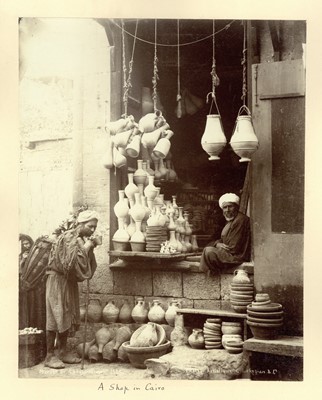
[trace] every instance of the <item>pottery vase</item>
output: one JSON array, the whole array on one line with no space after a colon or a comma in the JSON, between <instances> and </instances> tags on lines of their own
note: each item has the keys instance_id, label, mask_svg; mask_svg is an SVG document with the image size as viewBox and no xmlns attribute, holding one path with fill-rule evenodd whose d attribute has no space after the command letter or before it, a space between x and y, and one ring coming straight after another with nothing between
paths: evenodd
<instances>
[{"instance_id":1,"label":"pottery vase","mask_svg":"<svg viewBox=\"0 0 322 400\"><path fill-rule=\"evenodd\" d=\"M177 314L177 310L179 309L179 302L175 300L174 300L172 301L171 301L165 313L165 319L169 325L174 327L175 323L175 318Z\"/></svg>"},{"instance_id":2,"label":"pottery vase","mask_svg":"<svg viewBox=\"0 0 322 400\"><path fill-rule=\"evenodd\" d=\"M114 212L117 218L125 219L128 215L129 211L128 200L124 198L125 194L124 190L119 190L118 192L119 196L119 200L118 201L114 206Z\"/></svg>"},{"instance_id":3,"label":"pottery vase","mask_svg":"<svg viewBox=\"0 0 322 400\"><path fill-rule=\"evenodd\" d=\"M188 338L188 342L190 346L194 349L200 349L204 348L205 342L202 329L194 328L190 336Z\"/></svg>"},{"instance_id":4,"label":"pottery vase","mask_svg":"<svg viewBox=\"0 0 322 400\"><path fill-rule=\"evenodd\" d=\"M132 309L127 299L125 299L123 304L120 309L118 318L120 323L125 323L127 324L132 322L132 318L131 315Z\"/></svg>"},{"instance_id":5,"label":"pottery vase","mask_svg":"<svg viewBox=\"0 0 322 400\"><path fill-rule=\"evenodd\" d=\"M111 332L107 327L101 327L95 334L95 340L98 347L98 352L101 353L102 353L103 348L105 345L107 343L112 339Z\"/></svg>"},{"instance_id":6,"label":"pottery vase","mask_svg":"<svg viewBox=\"0 0 322 400\"><path fill-rule=\"evenodd\" d=\"M180 240L182 245L182 249L181 252L183 253L187 253L188 249L185 242L185 234L180 234Z\"/></svg>"},{"instance_id":7,"label":"pottery vase","mask_svg":"<svg viewBox=\"0 0 322 400\"><path fill-rule=\"evenodd\" d=\"M193 235L191 236L192 252L198 252L199 248L197 241L197 235Z\"/></svg>"},{"instance_id":8,"label":"pottery vase","mask_svg":"<svg viewBox=\"0 0 322 400\"><path fill-rule=\"evenodd\" d=\"M134 179L134 174L132 173L128 173L128 184L125 186L124 191L125 194L130 201L134 202L135 199L134 194L140 192L136 184L135 186Z\"/></svg>"},{"instance_id":9,"label":"pottery vase","mask_svg":"<svg viewBox=\"0 0 322 400\"><path fill-rule=\"evenodd\" d=\"M157 195L157 191L158 193L156 186L154 185L154 181L155 177L150 175L148 177L148 185L145 187L144 192L145 196L146 196L148 204L148 207L152 210L154 200Z\"/></svg>"},{"instance_id":10,"label":"pottery vase","mask_svg":"<svg viewBox=\"0 0 322 400\"><path fill-rule=\"evenodd\" d=\"M151 167L151 163L150 165L151 161L148 159L146 159L146 166L147 166L146 168L148 175L154 176L154 172L155 173L153 169Z\"/></svg>"},{"instance_id":11,"label":"pottery vase","mask_svg":"<svg viewBox=\"0 0 322 400\"><path fill-rule=\"evenodd\" d=\"M153 150L153 154L157 157L161 159L164 159L167 155L170 149L171 145L170 138L174 135L173 131L169 130L166 131L166 136L159 139L156 145Z\"/></svg>"},{"instance_id":12,"label":"pottery vase","mask_svg":"<svg viewBox=\"0 0 322 400\"><path fill-rule=\"evenodd\" d=\"M127 160L125 156L119 151L117 147L113 146L113 163L116 168L120 168L126 165L127 164Z\"/></svg>"},{"instance_id":13,"label":"pottery vase","mask_svg":"<svg viewBox=\"0 0 322 400\"><path fill-rule=\"evenodd\" d=\"M227 142L223 129L221 120L221 116L217 114L211 114L206 116L207 118L205 130L201 139L201 144L203 149L207 152L209 156L209 160L220 160L219 154L221 153Z\"/></svg>"},{"instance_id":14,"label":"pottery vase","mask_svg":"<svg viewBox=\"0 0 322 400\"><path fill-rule=\"evenodd\" d=\"M119 309L115 304L114 300L109 300L105 307L104 307L102 315L105 323L113 323L117 321L119 314Z\"/></svg>"},{"instance_id":15,"label":"pottery vase","mask_svg":"<svg viewBox=\"0 0 322 400\"><path fill-rule=\"evenodd\" d=\"M122 132L115 134L117 135L112 136L112 139L115 147L125 149L129 140L130 136L132 135L133 129L129 129L129 130Z\"/></svg>"},{"instance_id":16,"label":"pottery vase","mask_svg":"<svg viewBox=\"0 0 322 400\"><path fill-rule=\"evenodd\" d=\"M187 233L184 238L184 242L187 249L187 253L193 252L192 251L192 245L190 241L190 239L191 235L187 235Z\"/></svg>"},{"instance_id":17,"label":"pottery vase","mask_svg":"<svg viewBox=\"0 0 322 400\"><path fill-rule=\"evenodd\" d=\"M146 211L145 206L142 205L141 201L141 197L140 193L135 193L135 203L133 207L131 209L131 216L135 222L141 222L144 218L146 214Z\"/></svg>"},{"instance_id":18,"label":"pottery vase","mask_svg":"<svg viewBox=\"0 0 322 400\"><path fill-rule=\"evenodd\" d=\"M177 244L177 252L182 253L183 248L180 238L180 233L178 232L175 233Z\"/></svg>"},{"instance_id":19,"label":"pottery vase","mask_svg":"<svg viewBox=\"0 0 322 400\"><path fill-rule=\"evenodd\" d=\"M148 319L148 311L146 307L145 308L145 303L142 297L138 297L136 301L136 304L132 310L131 315L132 319L137 323L141 323L139 324L145 323Z\"/></svg>"},{"instance_id":20,"label":"pottery vase","mask_svg":"<svg viewBox=\"0 0 322 400\"><path fill-rule=\"evenodd\" d=\"M136 128L135 127L135 132L136 132L132 138L132 139L129 140L129 142L126 147L125 150L127 156L132 158L136 158L138 157L140 153L141 137L142 136Z\"/></svg>"},{"instance_id":21,"label":"pottery vase","mask_svg":"<svg viewBox=\"0 0 322 400\"><path fill-rule=\"evenodd\" d=\"M161 172L159 170L159 160L153 160L155 170L154 179L155 177L154 182L157 185L159 185L161 181Z\"/></svg>"},{"instance_id":22,"label":"pottery vase","mask_svg":"<svg viewBox=\"0 0 322 400\"><path fill-rule=\"evenodd\" d=\"M154 112L147 113L141 117L138 124L139 128L139 130L145 134L150 133L156 130L157 129L158 121L159 123L162 119L162 112L158 110ZM145 145L144 141L143 140L143 145Z\"/></svg>"},{"instance_id":23,"label":"pottery vase","mask_svg":"<svg viewBox=\"0 0 322 400\"><path fill-rule=\"evenodd\" d=\"M177 174L176 173L172 167L172 163L171 160L166 160L166 167L168 170L167 180L170 182L175 182L177 178Z\"/></svg>"},{"instance_id":24,"label":"pottery vase","mask_svg":"<svg viewBox=\"0 0 322 400\"><path fill-rule=\"evenodd\" d=\"M168 229L170 231L175 231L176 229L176 225L174 221L173 216L174 213L172 211L169 216L169 220Z\"/></svg>"},{"instance_id":25,"label":"pottery vase","mask_svg":"<svg viewBox=\"0 0 322 400\"><path fill-rule=\"evenodd\" d=\"M234 276L232 280L233 283L250 283L250 278L248 277L248 273L244 270L235 270L234 272Z\"/></svg>"},{"instance_id":26,"label":"pottery vase","mask_svg":"<svg viewBox=\"0 0 322 400\"><path fill-rule=\"evenodd\" d=\"M98 322L101 320L102 314L102 308L101 303L99 299L91 299L89 300L88 311L88 321L91 322Z\"/></svg>"},{"instance_id":27,"label":"pottery vase","mask_svg":"<svg viewBox=\"0 0 322 400\"><path fill-rule=\"evenodd\" d=\"M166 180L168 171L164 164L164 163L163 159L160 159L159 162L159 171L161 175L160 174L160 179L161 181L165 181Z\"/></svg>"},{"instance_id":28,"label":"pottery vase","mask_svg":"<svg viewBox=\"0 0 322 400\"><path fill-rule=\"evenodd\" d=\"M129 234L126 229L124 223L124 219L120 218L118 218L118 228L116 232L114 234L112 240L114 244L114 248L115 247L115 243L114 242L120 243L124 243L123 248L124 251L127 246L126 244L129 242L130 238ZM113 248L116 250L120 250L122 249Z\"/></svg>"},{"instance_id":29,"label":"pottery vase","mask_svg":"<svg viewBox=\"0 0 322 400\"><path fill-rule=\"evenodd\" d=\"M115 342L115 338L109 342L105 344L102 350L102 357L104 362L109 363L115 362L117 358L117 350L114 350Z\"/></svg>"},{"instance_id":30,"label":"pottery vase","mask_svg":"<svg viewBox=\"0 0 322 400\"><path fill-rule=\"evenodd\" d=\"M126 230L130 238L133 235L136 229L135 223L132 217L130 217L130 223L126 228Z\"/></svg>"},{"instance_id":31,"label":"pottery vase","mask_svg":"<svg viewBox=\"0 0 322 400\"><path fill-rule=\"evenodd\" d=\"M113 143L111 139L112 138L108 138L107 149L106 154L104 154L104 156L102 160L102 163L105 169L111 169L113 166Z\"/></svg>"},{"instance_id":32,"label":"pottery vase","mask_svg":"<svg viewBox=\"0 0 322 400\"><path fill-rule=\"evenodd\" d=\"M178 246L177 241L175 235L175 231L173 230L169 230L169 244L174 250L178 251Z\"/></svg>"},{"instance_id":33,"label":"pottery vase","mask_svg":"<svg viewBox=\"0 0 322 400\"><path fill-rule=\"evenodd\" d=\"M164 323L165 312L163 308L162 309L161 304L159 300L153 300L152 305L148 313L148 317L149 321L160 324Z\"/></svg>"},{"instance_id":34,"label":"pottery vase","mask_svg":"<svg viewBox=\"0 0 322 400\"><path fill-rule=\"evenodd\" d=\"M91 363L94 363L100 360L101 355L98 350L98 346L95 344L91 346L88 351L88 358Z\"/></svg>"},{"instance_id":35,"label":"pottery vase","mask_svg":"<svg viewBox=\"0 0 322 400\"><path fill-rule=\"evenodd\" d=\"M136 225L136 229L134 233L131 237L130 242L132 250L133 252L134 250L134 248L138 246L134 246L133 247L133 243L145 243L145 237L142 231L141 230L141 221L136 221L135 224ZM139 246L139 247L143 249L140 251L143 251L144 246Z\"/></svg>"},{"instance_id":36,"label":"pottery vase","mask_svg":"<svg viewBox=\"0 0 322 400\"><path fill-rule=\"evenodd\" d=\"M88 358L88 354L90 347L94 345L95 343L95 339L91 340L93 341L85 342L85 346L84 347L84 343L79 343L76 348L76 351L79 356L79 357L83 357L83 352L84 354L84 358L86 359Z\"/></svg>"},{"instance_id":37,"label":"pottery vase","mask_svg":"<svg viewBox=\"0 0 322 400\"><path fill-rule=\"evenodd\" d=\"M107 128L111 135L116 135L117 133L125 131L127 126L129 122L129 119L124 118L120 118L120 119L116 121L110 122L107 124Z\"/></svg>"},{"instance_id":38,"label":"pottery vase","mask_svg":"<svg viewBox=\"0 0 322 400\"><path fill-rule=\"evenodd\" d=\"M173 347L186 345L188 342L188 335L186 330L184 326L184 323L183 314L177 314L175 317L175 326L170 335L170 340L171 344Z\"/></svg>"},{"instance_id":39,"label":"pottery vase","mask_svg":"<svg viewBox=\"0 0 322 400\"><path fill-rule=\"evenodd\" d=\"M175 221L178 218L179 214L179 210L176 199L177 199L177 196L176 195L172 195L172 205L174 210L174 214L173 217Z\"/></svg>"},{"instance_id":40,"label":"pottery vase","mask_svg":"<svg viewBox=\"0 0 322 400\"><path fill-rule=\"evenodd\" d=\"M250 156L257 150L259 145L258 140L255 134L254 128L252 122L252 118L249 110L246 106L242 106L239 111L232 137L231 136L230 144L234 151L240 158L239 162L247 162L251 161ZM247 113L247 115L239 115L244 109Z\"/></svg>"},{"instance_id":41,"label":"pottery vase","mask_svg":"<svg viewBox=\"0 0 322 400\"><path fill-rule=\"evenodd\" d=\"M119 351L118 350L123 343L130 340L132 333L133 333L129 326L121 326L117 331L115 337L115 343L113 347L113 350Z\"/></svg>"},{"instance_id":42,"label":"pottery vase","mask_svg":"<svg viewBox=\"0 0 322 400\"><path fill-rule=\"evenodd\" d=\"M145 185L144 184L148 174L147 173L147 172L143 170L143 160L137 160L137 168L134 173L134 181L136 185L141 184Z\"/></svg>"}]
</instances>

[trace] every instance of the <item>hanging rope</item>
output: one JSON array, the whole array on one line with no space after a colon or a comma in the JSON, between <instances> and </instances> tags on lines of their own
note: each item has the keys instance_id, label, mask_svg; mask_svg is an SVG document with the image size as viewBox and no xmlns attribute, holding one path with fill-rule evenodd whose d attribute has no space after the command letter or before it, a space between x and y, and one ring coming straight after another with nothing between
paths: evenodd
<instances>
[{"instance_id":1,"label":"hanging rope","mask_svg":"<svg viewBox=\"0 0 322 400\"><path fill-rule=\"evenodd\" d=\"M178 42L177 53L177 98L177 102L181 100L181 96L180 77L180 35L179 20L177 20L177 38Z\"/></svg>"},{"instance_id":2,"label":"hanging rope","mask_svg":"<svg viewBox=\"0 0 322 400\"><path fill-rule=\"evenodd\" d=\"M214 33L205 37L194 41L183 43L180 44L180 47L185 46L192 45L208 39L211 38L211 37L229 29L233 23L234 23L238 20L232 20L231 22L226 25L221 29ZM171 47L175 47L179 44L171 44L157 43L157 46ZM155 45L155 42L151 42L142 38L138 37L137 36L137 40L148 44ZM120 29L122 29L114 20L110 19L111 22ZM134 37L133 34L125 30L123 31L130 36Z\"/></svg>"},{"instance_id":3,"label":"hanging rope","mask_svg":"<svg viewBox=\"0 0 322 400\"><path fill-rule=\"evenodd\" d=\"M219 78L216 72L216 68L215 51L215 20L213 20L213 36L212 34L213 42L213 51L212 64L212 68L210 74L212 78L212 91L207 94L206 99L207 104L209 101L209 96L211 95L212 100L210 109L210 111L214 102L216 106L218 111L219 112L216 100L216 92L215 94L216 88L220 82Z\"/></svg>"},{"instance_id":4,"label":"hanging rope","mask_svg":"<svg viewBox=\"0 0 322 400\"><path fill-rule=\"evenodd\" d=\"M247 62L246 55L247 51L246 42L246 21L243 21L244 29L243 48L243 57L241 63L241 64L243 68L243 77L242 94L241 98L243 102L243 106L247 105L246 104L247 88Z\"/></svg>"},{"instance_id":5,"label":"hanging rope","mask_svg":"<svg viewBox=\"0 0 322 400\"><path fill-rule=\"evenodd\" d=\"M124 112L124 116L127 117L128 102L128 98L130 91L132 87L131 77L133 68L133 63L135 48L137 32L138 24L138 20L136 20L135 34L134 35L131 59L129 63L129 67L128 76L127 74L127 70L125 56L125 46L124 31L125 33L124 26L124 22L122 19L122 37L123 59L123 90L124 88L123 96Z\"/></svg>"},{"instance_id":6,"label":"hanging rope","mask_svg":"<svg viewBox=\"0 0 322 400\"><path fill-rule=\"evenodd\" d=\"M155 36L154 51L154 55L153 74L152 82L153 86L153 91L152 96L154 107L154 112L158 111L157 110L157 82L159 78L158 73L158 69L157 64L158 60L157 55L157 20L155 20Z\"/></svg>"}]
</instances>

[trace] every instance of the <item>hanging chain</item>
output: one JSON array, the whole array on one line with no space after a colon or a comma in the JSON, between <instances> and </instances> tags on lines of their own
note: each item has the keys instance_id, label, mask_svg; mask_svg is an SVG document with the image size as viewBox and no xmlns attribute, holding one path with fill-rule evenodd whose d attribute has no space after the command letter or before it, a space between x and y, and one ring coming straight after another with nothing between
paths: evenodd
<instances>
[{"instance_id":1,"label":"hanging chain","mask_svg":"<svg viewBox=\"0 0 322 400\"><path fill-rule=\"evenodd\" d=\"M177 51L177 70L178 68L177 75L177 99L175 100L179 101L181 100L181 96L180 77L180 35L179 24L179 20L177 20L177 38L178 42Z\"/></svg>"},{"instance_id":2,"label":"hanging chain","mask_svg":"<svg viewBox=\"0 0 322 400\"><path fill-rule=\"evenodd\" d=\"M243 106L247 105L246 104L247 88L247 62L246 55L247 51L246 44L246 21L243 21L244 27L243 49L243 57L241 63L241 64L243 68L243 77L242 94L241 98L243 102Z\"/></svg>"},{"instance_id":3,"label":"hanging chain","mask_svg":"<svg viewBox=\"0 0 322 400\"><path fill-rule=\"evenodd\" d=\"M154 52L154 56L153 75L152 81L153 87L153 91L152 96L154 107L154 112L156 112L157 108L157 82L159 78L158 73L158 69L157 64L158 60L157 55L157 20L155 20L155 37Z\"/></svg>"},{"instance_id":4,"label":"hanging chain","mask_svg":"<svg viewBox=\"0 0 322 400\"><path fill-rule=\"evenodd\" d=\"M213 102L216 106L218 111L219 112L216 100L216 95L215 90L216 92L216 87L219 86L220 82L219 78L216 72L216 68L215 51L215 20L213 20L213 32L212 36L213 46L212 68L210 74L212 78L212 91L207 94L206 99L207 104L209 101L209 97L211 94L212 101L210 109L211 109Z\"/></svg>"}]
</instances>

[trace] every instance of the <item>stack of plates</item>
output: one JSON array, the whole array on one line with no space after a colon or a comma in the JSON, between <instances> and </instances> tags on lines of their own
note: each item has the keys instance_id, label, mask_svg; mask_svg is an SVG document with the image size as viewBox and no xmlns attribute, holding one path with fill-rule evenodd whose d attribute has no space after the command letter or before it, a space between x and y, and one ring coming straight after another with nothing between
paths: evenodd
<instances>
[{"instance_id":1,"label":"stack of plates","mask_svg":"<svg viewBox=\"0 0 322 400\"><path fill-rule=\"evenodd\" d=\"M165 242L168 238L167 232L167 228L158 226L147 226L146 229L146 251L155 252L160 252L161 247L161 243Z\"/></svg>"},{"instance_id":2,"label":"stack of plates","mask_svg":"<svg viewBox=\"0 0 322 400\"><path fill-rule=\"evenodd\" d=\"M284 314L282 305L278 303L272 303L267 294L266 293L264 297L262 293L261 295L256 295L256 300L251 304L247 306L247 324L249 325L255 339L272 339L276 338L278 333L278 329L283 325L283 314Z\"/></svg>"},{"instance_id":3,"label":"stack of plates","mask_svg":"<svg viewBox=\"0 0 322 400\"><path fill-rule=\"evenodd\" d=\"M232 307L236 312L245 313L246 313L247 309L247 305L251 304L254 298L254 288L253 283L236 283L232 282L231 284L230 297L230 302Z\"/></svg>"},{"instance_id":4,"label":"stack of plates","mask_svg":"<svg viewBox=\"0 0 322 400\"><path fill-rule=\"evenodd\" d=\"M243 350L243 341L241 340L229 340L231 341L227 341L226 344L225 349L231 354L237 354L242 352Z\"/></svg>"},{"instance_id":5,"label":"stack of plates","mask_svg":"<svg viewBox=\"0 0 322 400\"><path fill-rule=\"evenodd\" d=\"M221 320L220 318L219 318L208 318L204 324L203 329L203 333L205 341L205 348L208 349L220 349L222 346Z\"/></svg>"}]
</instances>

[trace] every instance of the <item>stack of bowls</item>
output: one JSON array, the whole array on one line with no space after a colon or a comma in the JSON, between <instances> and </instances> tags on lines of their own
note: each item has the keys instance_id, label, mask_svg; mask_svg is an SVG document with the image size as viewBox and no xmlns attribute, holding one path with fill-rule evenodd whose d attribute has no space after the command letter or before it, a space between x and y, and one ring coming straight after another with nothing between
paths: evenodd
<instances>
[{"instance_id":1,"label":"stack of bowls","mask_svg":"<svg viewBox=\"0 0 322 400\"><path fill-rule=\"evenodd\" d=\"M203 328L203 333L205 341L205 348L208 349L220 349L222 346L221 318L208 318L205 322Z\"/></svg>"},{"instance_id":2,"label":"stack of bowls","mask_svg":"<svg viewBox=\"0 0 322 400\"><path fill-rule=\"evenodd\" d=\"M247 309L247 305L251 304L254 298L254 286L252 282L247 283L243 283L231 282L230 298L230 302L231 306L234 310L239 313L246 313Z\"/></svg>"},{"instance_id":3,"label":"stack of bowls","mask_svg":"<svg viewBox=\"0 0 322 400\"><path fill-rule=\"evenodd\" d=\"M225 320L222 324L221 330L222 334L222 346L226 349L227 342L230 341L235 341L239 342L242 341L242 327L240 322L225 322Z\"/></svg>"},{"instance_id":4,"label":"stack of bowls","mask_svg":"<svg viewBox=\"0 0 322 400\"><path fill-rule=\"evenodd\" d=\"M243 343L242 339L236 339L234 340L230 340L226 342L225 348L228 353L233 354L238 354L242 352L243 352Z\"/></svg>"},{"instance_id":5,"label":"stack of bowls","mask_svg":"<svg viewBox=\"0 0 322 400\"><path fill-rule=\"evenodd\" d=\"M272 303L270 299L268 294L263 293L261 294L256 294L255 300L251 304L247 306L247 324L249 325L253 335L255 339L274 339L278 336L278 332L279 328L283 325L283 314L284 314L282 305L278 303Z\"/></svg>"}]
</instances>

